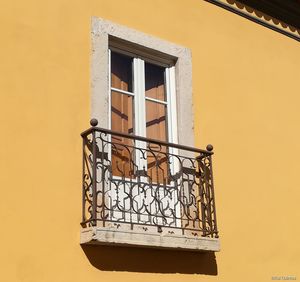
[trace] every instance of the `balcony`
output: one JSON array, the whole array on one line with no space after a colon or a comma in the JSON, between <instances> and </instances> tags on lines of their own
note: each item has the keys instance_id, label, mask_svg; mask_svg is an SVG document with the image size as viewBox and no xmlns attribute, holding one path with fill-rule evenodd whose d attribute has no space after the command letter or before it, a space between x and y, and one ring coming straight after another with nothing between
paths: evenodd
<instances>
[{"instance_id":1,"label":"balcony","mask_svg":"<svg viewBox=\"0 0 300 282\"><path fill-rule=\"evenodd\" d=\"M97 120L93 119L91 123L92 127L82 133L83 145L82 225L81 236L81 244L104 244L164 248L172 248L199 251L219 251L220 247L217 226L212 167L213 146L209 145L205 150L117 132L97 127Z\"/></svg>"}]
</instances>

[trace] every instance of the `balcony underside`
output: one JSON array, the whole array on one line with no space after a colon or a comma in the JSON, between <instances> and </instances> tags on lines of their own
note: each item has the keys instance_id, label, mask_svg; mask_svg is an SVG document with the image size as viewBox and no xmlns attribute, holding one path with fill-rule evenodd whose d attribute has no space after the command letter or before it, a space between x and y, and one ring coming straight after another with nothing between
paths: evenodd
<instances>
[{"instance_id":1,"label":"balcony underside","mask_svg":"<svg viewBox=\"0 0 300 282\"><path fill-rule=\"evenodd\" d=\"M220 242L218 238L198 237L192 237L179 234L162 234L153 232L143 232L132 230L124 230L108 227L88 227L81 230L81 244L96 244L105 245L130 246L166 249L179 249L189 251L220 251Z\"/></svg>"}]
</instances>

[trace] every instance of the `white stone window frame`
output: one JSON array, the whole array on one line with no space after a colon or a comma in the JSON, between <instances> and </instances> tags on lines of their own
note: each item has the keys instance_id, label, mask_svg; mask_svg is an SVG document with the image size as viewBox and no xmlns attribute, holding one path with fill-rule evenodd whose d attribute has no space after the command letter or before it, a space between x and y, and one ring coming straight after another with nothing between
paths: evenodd
<instances>
[{"instance_id":1,"label":"white stone window frame","mask_svg":"<svg viewBox=\"0 0 300 282\"><path fill-rule=\"evenodd\" d=\"M169 63L171 59L175 65L177 114L178 143L190 146L194 146L194 126L193 113L192 90L192 70L191 53L190 49L175 44L127 27L96 17L92 17L91 39L92 41L91 64L91 118L97 118L99 127L106 128L110 128L109 119L110 109L109 105L110 95L109 51L110 44L120 44L121 48L130 48L141 55L146 54L148 59L151 54L156 62Z\"/></svg>"}]
</instances>

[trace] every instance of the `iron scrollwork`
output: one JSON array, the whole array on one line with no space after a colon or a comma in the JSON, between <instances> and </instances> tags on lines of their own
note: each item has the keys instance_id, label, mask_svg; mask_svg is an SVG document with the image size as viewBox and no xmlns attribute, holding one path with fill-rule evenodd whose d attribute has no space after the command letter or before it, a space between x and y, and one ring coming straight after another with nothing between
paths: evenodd
<instances>
[{"instance_id":1,"label":"iron scrollwork","mask_svg":"<svg viewBox=\"0 0 300 282\"><path fill-rule=\"evenodd\" d=\"M83 145L82 226L113 226L117 228L125 226L131 229L139 227L146 232L150 230L158 232L178 233L190 236L218 237L212 168L212 146L208 145L206 151L194 148L122 133L96 127L97 123L91 120L92 127L86 131L82 133Z\"/></svg>"}]
</instances>

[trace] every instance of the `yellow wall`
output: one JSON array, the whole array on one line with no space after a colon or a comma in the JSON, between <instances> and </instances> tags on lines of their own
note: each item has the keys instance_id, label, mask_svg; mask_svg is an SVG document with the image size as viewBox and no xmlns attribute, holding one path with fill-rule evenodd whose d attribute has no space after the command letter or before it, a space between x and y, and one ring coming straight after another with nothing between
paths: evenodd
<instances>
[{"instance_id":1,"label":"yellow wall","mask_svg":"<svg viewBox=\"0 0 300 282\"><path fill-rule=\"evenodd\" d=\"M0 160L0 214L1 220L0 281L73 281L162 281L166 282L207 281L270 281L273 275L293 275L300 279L299 174L300 145L300 103L299 86L300 44L295 41L201 0L173 0L157 1L134 0L122 1L37 0L19 1L11 0L1 2L0 15L1 50L0 55L1 127ZM186 271L175 271L183 266L176 259L181 253L166 254L161 251L150 251L152 262L147 257L147 251L126 250L115 253L105 249L86 251L103 260L102 266L93 267L79 243L81 212L81 143L80 132L88 127L90 108L90 21L92 16L98 16L190 48L193 59L193 85L196 143L203 148L208 142L215 146L214 168L216 189L217 211L222 250L216 254L217 269L204 274L192 274L186 261ZM134 260L140 267L123 267L123 271L114 271L114 265L105 265L106 260L111 264L119 254L125 261ZM187 257L205 273L205 255L188 254ZM155 265L156 259L166 256L166 271ZM138 271L150 262L154 264L151 269ZM175 266L169 265L173 258Z\"/></svg>"}]
</instances>

